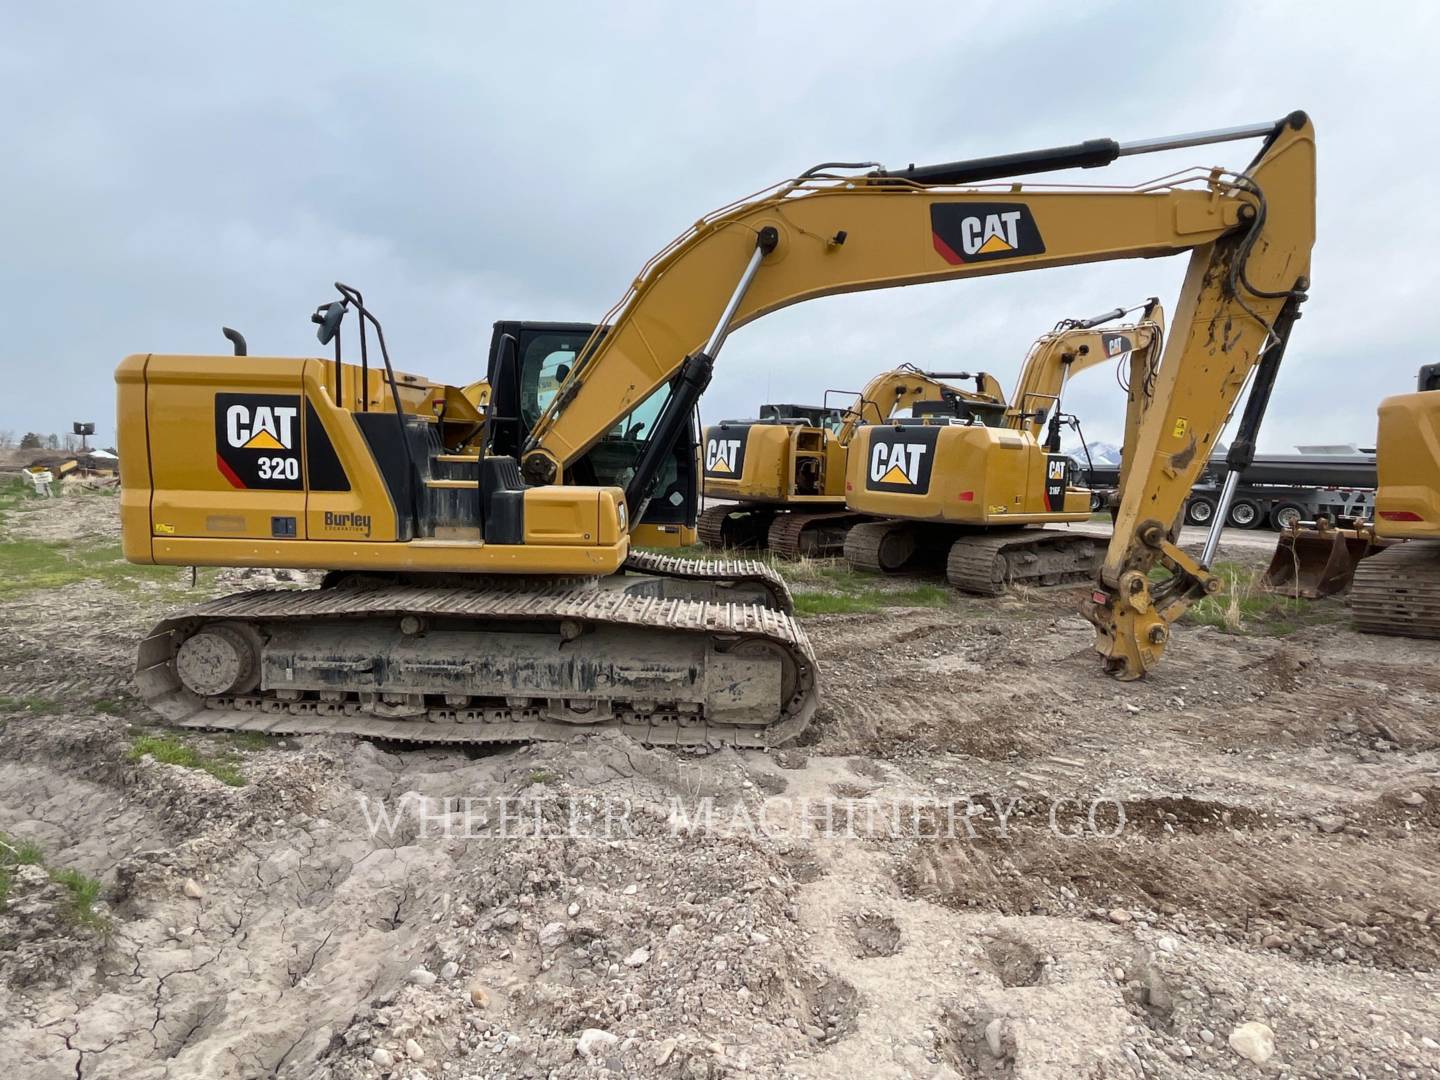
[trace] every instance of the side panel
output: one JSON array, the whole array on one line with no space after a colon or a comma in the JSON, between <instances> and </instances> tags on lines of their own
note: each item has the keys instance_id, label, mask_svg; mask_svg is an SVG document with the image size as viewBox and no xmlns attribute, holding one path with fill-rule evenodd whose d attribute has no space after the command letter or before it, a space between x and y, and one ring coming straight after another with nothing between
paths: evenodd
<instances>
[{"instance_id":1,"label":"side panel","mask_svg":"<svg viewBox=\"0 0 1440 1080\"><path fill-rule=\"evenodd\" d=\"M708 426L704 431L703 450L703 474L707 482L714 479L738 482L743 472L747 451L747 442L752 425L727 425Z\"/></svg>"},{"instance_id":2,"label":"side panel","mask_svg":"<svg viewBox=\"0 0 1440 1080\"><path fill-rule=\"evenodd\" d=\"M588 545L596 543L601 530L599 510L600 499L594 489L554 486L533 488L526 491L524 499L524 541L526 545Z\"/></svg>"},{"instance_id":3,"label":"side panel","mask_svg":"<svg viewBox=\"0 0 1440 1080\"><path fill-rule=\"evenodd\" d=\"M844 497L848 461L846 445L841 443L838 438L831 436L826 439L826 474L825 495L839 499Z\"/></svg>"},{"instance_id":4,"label":"side panel","mask_svg":"<svg viewBox=\"0 0 1440 1080\"><path fill-rule=\"evenodd\" d=\"M1046 503L1048 457L1028 433L980 426L863 426L850 445L847 478L847 505L856 511L883 516L957 524L998 526L1053 521L1082 521L1089 517L1088 494L1066 488L1055 498L1053 511Z\"/></svg>"},{"instance_id":5,"label":"side panel","mask_svg":"<svg viewBox=\"0 0 1440 1080\"><path fill-rule=\"evenodd\" d=\"M1440 539L1440 392L1432 391L1392 396L1380 404L1376 455L1379 486L1375 498L1375 524L1380 535L1393 538L1418 539Z\"/></svg>"},{"instance_id":6,"label":"side panel","mask_svg":"<svg viewBox=\"0 0 1440 1080\"><path fill-rule=\"evenodd\" d=\"M702 464L705 493L711 497L771 500L782 500L790 494L790 428L780 424L756 423L752 424L722 424L706 428L702 442Z\"/></svg>"},{"instance_id":7,"label":"side panel","mask_svg":"<svg viewBox=\"0 0 1440 1080\"><path fill-rule=\"evenodd\" d=\"M327 365L321 360L306 360L303 379L305 398L303 426L308 497L306 503L307 535L316 540L393 541L397 539L397 522L393 501L367 444L350 410L336 408L331 398Z\"/></svg>"},{"instance_id":8,"label":"side panel","mask_svg":"<svg viewBox=\"0 0 1440 1080\"><path fill-rule=\"evenodd\" d=\"M152 523L154 535L162 537L224 537L240 539L302 539L306 536L301 431L303 360L263 358L152 356L146 367L145 411L152 476Z\"/></svg>"},{"instance_id":9,"label":"side panel","mask_svg":"<svg viewBox=\"0 0 1440 1080\"><path fill-rule=\"evenodd\" d=\"M123 554L128 561L147 564L153 560L150 504L151 499L150 449L148 444L145 375L149 355L132 355L123 361L116 370L117 396L117 447L120 458L120 496Z\"/></svg>"},{"instance_id":10,"label":"side panel","mask_svg":"<svg viewBox=\"0 0 1440 1080\"><path fill-rule=\"evenodd\" d=\"M913 496L929 494L935 462L936 449L942 429L938 426L870 427L865 456L864 489L875 492L889 492Z\"/></svg>"}]
</instances>

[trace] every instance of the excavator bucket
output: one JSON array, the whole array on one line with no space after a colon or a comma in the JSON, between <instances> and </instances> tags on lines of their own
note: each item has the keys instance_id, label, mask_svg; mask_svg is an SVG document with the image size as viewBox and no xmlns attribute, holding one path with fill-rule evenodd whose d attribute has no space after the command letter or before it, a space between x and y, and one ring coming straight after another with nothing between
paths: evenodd
<instances>
[{"instance_id":1,"label":"excavator bucket","mask_svg":"<svg viewBox=\"0 0 1440 1080\"><path fill-rule=\"evenodd\" d=\"M1275 552L1262 580L1263 587L1271 593L1305 599L1318 599L1348 590L1359 561L1387 546L1366 523L1353 528L1334 528L1324 521L1293 525L1280 534Z\"/></svg>"}]
</instances>

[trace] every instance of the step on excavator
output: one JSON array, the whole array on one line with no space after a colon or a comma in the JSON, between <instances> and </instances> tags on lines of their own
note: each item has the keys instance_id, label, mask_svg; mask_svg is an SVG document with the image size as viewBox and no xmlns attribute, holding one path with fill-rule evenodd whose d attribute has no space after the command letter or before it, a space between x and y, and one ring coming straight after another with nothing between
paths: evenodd
<instances>
[{"instance_id":1,"label":"step on excavator","mask_svg":"<svg viewBox=\"0 0 1440 1080\"><path fill-rule=\"evenodd\" d=\"M705 428L703 438L703 491L707 500L725 500L698 515L698 536L703 543L716 549L765 548L784 558L839 556L849 527L868 519L845 509L846 454L860 425L881 422L897 414L932 405L963 401L994 405L1004 401L999 383L987 373L934 373L906 364L875 376L843 406L829 404L836 391L826 391L823 406L764 405L757 419L729 420ZM974 380L974 391L942 381L949 379Z\"/></svg>"},{"instance_id":2,"label":"step on excavator","mask_svg":"<svg viewBox=\"0 0 1440 1080\"><path fill-rule=\"evenodd\" d=\"M318 588L257 590L197 603L168 615L139 644L136 681L142 698L174 725L293 734L338 732L412 742L471 743L557 738L600 729L622 730L643 743L776 746L803 731L818 703L816 660L779 577L751 561L702 562L637 550L634 530L659 502L690 522L697 506L695 408L730 331L789 304L829 294L1108 260L1189 253L1190 267L1149 409L1126 449L1131 470L1106 561L1088 607L1108 670L1135 678L1161 658L1171 621L1220 582L1165 535L1248 375L1271 379L1306 284L1314 227L1314 131L1299 112L1277 122L1129 143L1105 139L1052 149L899 170L830 162L703 217L643 267L619 302L581 341L568 329L561 346L498 334L484 382L490 400L395 369L378 319L358 291L345 285L313 314L330 357L131 355L117 369L124 555L134 562L188 566L276 567L327 572ZM1243 139L1260 140L1260 152L1244 170L1198 169L1137 187L1027 187L1017 176L1107 165L1122 156ZM353 314L360 363L341 354L341 326ZM1157 563L1173 568L1164 590L1150 590L1148 570Z\"/></svg>"},{"instance_id":3,"label":"step on excavator","mask_svg":"<svg viewBox=\"0 0 1440 1080\"><path fill-rule=\"evenodd\" d=\"M1376 451L1377 481L1374 522L1300 523L1282 533L1264 582L1272 592L1313 599L1346 591L1356 627L1362 632L1420 638L1440 638L1440 450L1440 363L1421 367L1415 392L1387 397L1379 405Z\"/></svg>"},{"instance_id":4,"label":"step on excavator","mask_svg":"<svg viewBox=\"0 0 1440 1080\"><path fill-rule=\"evenodd\" d=\"M1080 430L1078 418L1060 411L1067 380L1098 364L1114 361L1128 371L1127 430L1136 430L1152 396L1164 337L1164 315L1156 298L1139 307L1140 317L1134 324L1113 324L1129 312L1121 308L1090 319L1063 320L1031 346L1010 405L955 400L908 418L866 426L855 438L847 476L847 507L871 519L850 529L844 543L845 558L855 569L886 573L943 561L948 582L966 592L994 596L1014 584L1051 585L1090 581L1098 568L1104 547L1102 538L1042 526L1090 520L1092 492L1078 485L1072 458L1061 452L1061 428Z\"/></svg>"}]
</instances>

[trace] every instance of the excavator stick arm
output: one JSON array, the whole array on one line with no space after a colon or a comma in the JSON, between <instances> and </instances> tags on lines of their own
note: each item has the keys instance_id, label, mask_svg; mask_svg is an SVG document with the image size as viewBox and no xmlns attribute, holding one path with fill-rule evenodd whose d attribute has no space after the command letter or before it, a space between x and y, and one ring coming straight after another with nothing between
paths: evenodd
<instances>
[{"instance_id":1,"label":"excavator stick arm","mask_svg":"<svg viewBox=\"0 0 1440 1080\"><path fill-rule=\"evenodd\" d=\"M1060 330L1041 336L1032 347L1021 370L1007 420L1008 427L1027 428L1038 438L1043 434L1045 414L1058 406L1064 388L1070 379L1084 371L1120 356L1128 356L1143 367L1158 364L1158 349L1164 339L1164 314L1158 303L1147 304L1141 322L1109 327L1103 330L1089 327Z\"/></svg>"},{"instance_id":2,"label":"excavator stick arm","mask_svg":"<svg viewBox=\"0 0 1440 1080\"><path fill-rule=\"evenodd\" d=\"M1165 584L1175 600L1160 608L1153 601L1148 572L1159 560L1168 534L1252 372L1271 349L1281 350L1309 282L1310 254L1314 239L1314 135L1308 122L1281 130L1241 179L1243 189L1260 194L1258 206L1246 212L1246 228L1194 249L1182 290L1171 337L1162 356L1153 395L1124 450L1125 485L1099 588L1088 613L1098 629L1097 646L1111 671L1123 677L1137 677L1158 657L1169 637L1169 627L1197 599L1217 589L1206 565L1172 566L1177 579ZM1254 430L1241 433L1253 441Z\"/></svg>"}]
</instances>

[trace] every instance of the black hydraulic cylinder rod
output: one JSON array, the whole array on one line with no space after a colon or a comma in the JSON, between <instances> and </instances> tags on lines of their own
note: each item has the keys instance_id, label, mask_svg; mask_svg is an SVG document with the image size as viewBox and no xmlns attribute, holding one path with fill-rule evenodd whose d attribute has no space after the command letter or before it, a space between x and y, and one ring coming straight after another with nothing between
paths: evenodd
<instances>
[{"instance_id":1,"label":"black hydraulic cylinder rod","mask_svg":"<svg viewBox=\"0 0 1440 1080\"><path fill-rule=\"evenodd\" d=\"M1253 463L1259 428L1265 414L1280 364L1294 323L1299 316L1299 305L1304 299L1308 281L1303 277L1298 279L1271 329L1277 340L1267 349L1262 357L1234 440L1227 455L1227 471L1200 558L1200 565L1208 569L1214 562L1223 529L1228 519L1231 506L1243 472Z\"/></svg>"},{"instance_id":2,"label":"black hydraulic cylinder rod","mask_svg":"<svg viewBox=\"0 0 1440 1080\"><path fill-rule=\"evenodd\" d=\"M714 359L702 349L687 357L673 381L670 398L664 407L637 463L626 491L626 500L632 526L642 517L661 468L672 453L685 425L692 423L695 406L712 379Z\"/></svg>"},{"instance_id":3,"label":"black hydraulic cylinder rod","mask_svg":"<svg viewBox=\"0 0 1440 1080\"><path fill-rule=\"evenodd\" d=\"M1297 126L1305 120L1304 113L1296 112L1282 120L1122 143L1112 139L1096 139L1061 147L924 166L911 165L901 170L876 170L868 175L876 178L901 180L926 185L956 185L1073 168L1094 168L1108 165L1121 157L1250 138L1272 137L1287 123Z\"/></svg>"},{"instance_id":4,"label":"black hydraulic cylinder rod","mask_svg":"<svg viewBox=\"0 0 1440 1080\"><path fill-rule=\"evenodd\" d=\"M1112 139L1099 139L1066 146L925 166L912 166L899 170L876 170L871 176L904 180L927 185L972 183L1013 176L1073 168L1092 168L1108 165L1120 156L1120 144Z\"/></svg>"},{"instance_id":5,"label":"black hydraulic cylinder rod","mask_svg":"<svg viewBox=\"0 0 1440 1080\"><path fill-rule=\"evenodd\" d=\"M1287 299L1275 321L1272 330L1277 340L1265 353L1261 360L1243 412L1236 436L1229 449L1226 458L1227 471L1242 474L1254 461L1259 429L1267 408L1278 372L1294 323L1300 316L1299 308L1305 297L1303 291L1309 284L1302 280L1297 285L1294 293Z\"/></svg>"},{"instance_id":6,"label":"black hydraulic cylinder rod","mask_svg":"<svg viewBox=\"0 0 1440 1080\"><path fill-rule=\"evenodd\" d=\"M1075 324L1076 329L1090 329L1102 324L1124 316L1127 310L1123 308L1117 308L1088 319L1078 320Z\"/></svg>"},{"instance_id":7,"label":"black hydraulic cylinder rod","mask_svg":"<svg viewBox=\"0 0 1440 1080\"><path fill-rule=\"evenodd\" d=\"M626 490L626 501L632 526L640 521L660 471L692 417L701 395L711 381L714 361L724 344L731 324L764 258L775 250L779 240L778 231L772 226L764 226L756 236L756 246L707 343L686 358L672 381L671 394L656 420Z\"/></svg>"}]
</instances>

